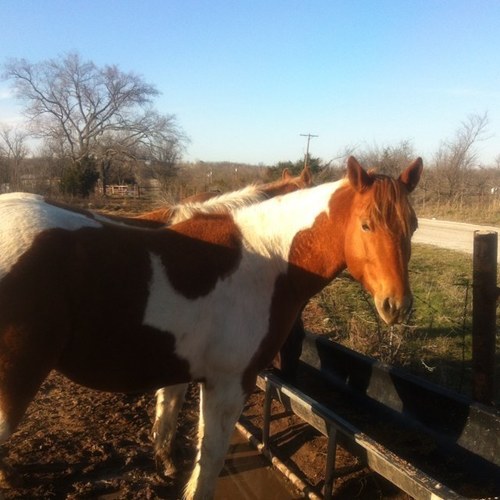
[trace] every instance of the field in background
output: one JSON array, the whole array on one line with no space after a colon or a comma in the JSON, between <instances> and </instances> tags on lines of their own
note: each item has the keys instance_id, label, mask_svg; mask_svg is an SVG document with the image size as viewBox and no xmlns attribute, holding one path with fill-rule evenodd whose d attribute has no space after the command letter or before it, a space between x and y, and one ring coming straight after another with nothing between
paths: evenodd
<instances>
[{"instance_id":1,"label":"field in background","mask_svg":"<svg viewBox=\"0 0 500 500\"><path fill-rule=\"evenodd\" d=\"M469 199L467 204L451 203L423 203L421 199L416 199L414 205L418 216L424 218L433 218L451 221L472 223L484 225L500 226L500 197L496 195L492 196L473 199Z\"/></svg>"}]
</instances>

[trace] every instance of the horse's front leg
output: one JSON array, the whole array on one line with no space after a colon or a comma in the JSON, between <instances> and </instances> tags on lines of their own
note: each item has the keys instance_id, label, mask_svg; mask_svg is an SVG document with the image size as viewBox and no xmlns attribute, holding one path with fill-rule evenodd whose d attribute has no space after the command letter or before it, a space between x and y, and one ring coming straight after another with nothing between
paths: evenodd
<instances>
[{"instance_id":1,"label":"horse's front leg","mask_svg":"<svg viewBox=\"0 0 500 500\"><path fill-rule=\"evenodd\" d=\"M163 468L166 475L171 476L175 474L176 470L174 459L174 445L176 433L178 416L183 404L188 384L177 384L179 385L170 386L159 389L156 393L156 400L155 421L153 427L153 436L156 459L159 466Z\"/></svg>"},{"instance_id":2,"label":"horse's front leg","mask_svg":"<svg viewBox=\"0 0 500 500\"><path fill-rule=\"evenodd\" d=\"M198 452L194 469L185 489L185 500L207 500L213 498L217 478L223 466L225 457L236 422L243 408L245 397L239 377L225 378L211 379L202 384L200 390L200 414L198 434Z\"/></svg>"}]
</instances>

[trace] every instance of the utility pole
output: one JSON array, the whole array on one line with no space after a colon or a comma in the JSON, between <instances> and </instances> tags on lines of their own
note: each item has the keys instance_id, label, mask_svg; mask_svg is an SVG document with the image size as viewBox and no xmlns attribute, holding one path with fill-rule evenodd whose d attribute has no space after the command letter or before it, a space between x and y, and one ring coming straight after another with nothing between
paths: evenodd
<instances>
[{"instance_id":1,"label":"utility pole","mask_svg":"<svg viewBox=\"0 0 500 500\"><path fill-rule=\"evenodd\" d=\"M304 168L308 166L307 165L309 160L309 149L310 139L313 138L319 137L318 135L314 135L309 133L307 134L300 134L300 136L307 137L307 144L305 157L304 162Z\"/></svg>"}]
</instances>

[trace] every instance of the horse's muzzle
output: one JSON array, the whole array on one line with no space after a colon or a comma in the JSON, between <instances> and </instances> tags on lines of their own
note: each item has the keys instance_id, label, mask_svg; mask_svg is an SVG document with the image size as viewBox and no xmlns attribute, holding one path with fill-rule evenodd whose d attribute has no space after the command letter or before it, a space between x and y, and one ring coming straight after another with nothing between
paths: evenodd
<instances>
[{"instance_id":1,"label":"horse's muzzle","mask_svg":"<svg viewBox=\"0 0 500 500\"><path fill-rule=\"evenodd\" d=\"M404 321L410 313L413 301L413 297L409 295L404 296L402 302L392 297L387 297L380 299L375 299L375 305L380 316L387 324L392 325L396 323L400 323Z\"/></svg>"}]
</instances>

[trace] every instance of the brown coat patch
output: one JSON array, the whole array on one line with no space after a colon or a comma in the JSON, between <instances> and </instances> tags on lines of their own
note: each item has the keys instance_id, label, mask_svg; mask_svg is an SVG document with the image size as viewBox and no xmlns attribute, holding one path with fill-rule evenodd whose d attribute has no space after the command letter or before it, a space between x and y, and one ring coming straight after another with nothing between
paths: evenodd
<instances>
[{"instance_id":1,"label":"brown coat patch","mask_svg":"<svg viewBox=\"0 0 500 500\"><path fill-rule=\"evenodd\" d=\"M76 231L53 229L41 233L0 284L0 379L4 382L1 397L2 407L15 423L51 368L55 367L78 383L98 389L114 391L140 391L188 381L190 376L188 363L174 355L175 339L173 335L142 324L149 291L151 275L150 251L160 256L175 289L190 299L209 293L220 279L237 268L241 255L241 239L230 216L198 217L169 230L143 230L111 225L100 228L83 228Z\"/></svg>"},{"instance_id":2,"label":"brown coat patch","mask_svg":"<svg viewBox=\"0 0 500 500\"><path fill-rule=\"evenodd\" d=\"M167 271L168 278L176 289L185 296L192 299L208 294L215 286L218 280L227 276L237 269L241 258L241 247L242 241L240 232L231 216L226 214L212 214L210 215L198 215L188 220L169 227L164 231L169 231L169 241L161 250L162 261Z\"/></svg>"},{"instance_id":3,"label":"brown coat patch","mask_svg":"<svg viewBox=\"0 0 500 500\"><path fill-rule=\"evenodd\" d=\"M338 275L346 267L344 246L346 225L348 218L352 194L352 190L346 187L342 187L332 195L330 202L330 215L324 212L318 216L311 227L297 233L293 240L289 256L291 282L299 294L306 300L318 292Z\"/></svg>"}]
</instances>

